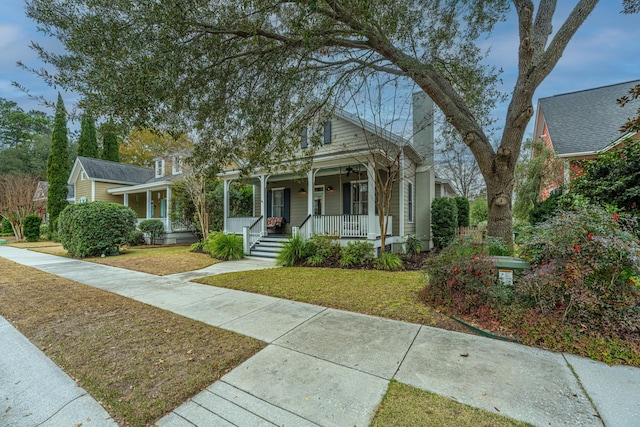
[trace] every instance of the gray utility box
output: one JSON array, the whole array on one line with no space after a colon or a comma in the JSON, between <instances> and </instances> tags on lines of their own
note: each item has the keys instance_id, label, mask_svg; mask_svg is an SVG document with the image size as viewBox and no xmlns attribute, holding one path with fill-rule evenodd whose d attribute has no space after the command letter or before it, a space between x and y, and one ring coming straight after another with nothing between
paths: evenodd
<instances>
[{"instance_id":1,"label":"gray utility box","mask_svg":"<svg viewBox=\"0 0 640 427\"><path fill-rule=\"evenodd\" d=\"M494 261L495 260L498 271L498 278L506 285L513 286L513 275L515 271L522 271L526 269L530 268L530 263L523 259L514 257L506 256L494 256Z\"/></svg>"}]
</instances>

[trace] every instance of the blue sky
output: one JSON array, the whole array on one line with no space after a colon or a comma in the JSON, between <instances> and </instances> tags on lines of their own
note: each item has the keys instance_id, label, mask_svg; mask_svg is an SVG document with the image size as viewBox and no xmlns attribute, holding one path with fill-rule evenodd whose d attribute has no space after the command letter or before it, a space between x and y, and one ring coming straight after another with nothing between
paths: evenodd
<instances>
[{"instance_id":1,"label":"blue sky","mask_svg":"<svg viewBox=\"0 0 640 427\"><path fill-rule=\"evenodd\" d=\"M640 79L640 15L621 15L621 0L601 0L593 13L571 41L559 63L539 88L534 98L534 107L538 98L633 80ZM0 18L0 97L16 102L24 110L36 109L45 111L44 107L10 84L15 81L29 89L32 94L55 102L58 90L48 86L37 77L17 67L16 62L21 61L31 67L38 68L43 67L29 46L32 40L52 49L59 48L59 43L54 39L46 38L36 31L36 24L24 16L24 2L20 0L0 0L2 11ZM514 87L517 68L517 30L512 20L500 24L491 37L483 41L483 46L492 48L488 62L502 69L503 91L511 91ZM570 11L570 1L561 0L558 8L557 19L563 19ZM71 107L78 98L74 94L62 92L67 108ZM503 121L506 105L501 105L494 114Z\"/></svg>"}]
</instances>

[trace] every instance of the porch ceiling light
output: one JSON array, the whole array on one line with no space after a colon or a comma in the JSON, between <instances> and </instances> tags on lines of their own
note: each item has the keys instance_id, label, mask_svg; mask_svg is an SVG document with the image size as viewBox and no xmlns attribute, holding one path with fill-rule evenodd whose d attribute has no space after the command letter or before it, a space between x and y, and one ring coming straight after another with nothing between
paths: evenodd
<instances>
[{"instance_id":1,"label":"porch ceiling light","mask_svg":"<svg viewBox=\"0 0 640 427\"><path fill-rule=\"evenodd\" d=\"M327 189L328 192L333 192L333 190L334 190L332 186L328 186Z\"/></svg>"},{"instance_id":2,"label":"porch ceiling light","mask_svg":"<svg viewBox=\"0 0 640 427\"><path fill-rule=\"evenodd\" d=\"M303 188L302 188L297 192L300 194L306 194L306 190Z\"/></svg>"}]
</instances>

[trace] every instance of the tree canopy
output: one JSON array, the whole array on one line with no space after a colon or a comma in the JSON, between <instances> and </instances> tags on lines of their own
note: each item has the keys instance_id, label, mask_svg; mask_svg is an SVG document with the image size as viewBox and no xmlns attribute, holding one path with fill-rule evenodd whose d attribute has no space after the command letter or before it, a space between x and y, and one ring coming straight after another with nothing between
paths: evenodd
<instances>
[{"instance_id":1,"label":"tree canopy","mask_svg":"<svg viewBox=\"0 0 640 427\"><path fill-rule=\"evenodd\" d=\"M78 151L77 155L80 156L92 158L98 158L98 145L94 118L90 114L86 113L82 115L81 124L81 129L78 144Z\"/></svg>"},{"instance_id":2,"label":"tree canopy","mask_svg":"<svg viewBox=\"0 0 640 427\"><path fill-rule=\"evenodd\" d=\"M59 215L68 204L67 200L68 192L67 182L70 172L68 146L69 148L67 122L67 115L62 96L58 94L52 139L51 151L47 160L47 180L49 184L47 203L47 212L49 215L54 232L56 228L56 221Z\"/></svg>"},{"instance_id":3,"label":"tree canopy","mask_svg":"<svg viewBox=\"0 0 640 427\"><path fill-rule=\"evenodd\" d=\"M150 166L154 158L164 154L175 152L186 149L192 149L193 145L186 135L182 134L176 137L169 133L165 132L159 132L149 129L134 129L124 140L120 145L119 153L121 162L136 165L148 167Z\"/></svg>"},{"instance_id":4,"label":"tree canopy","mask_svg":"<svg viewBox=\"0 0 640 427\"><path fill-rule=\"evenodd\" d=\"M82 93L84 107L141 126L155 125L173 129L193 128L201 134L195 155L207 161L224 161L232 153L250 161L248 165L267 164L291 152L293 138L320 107L347 102L344 87L360 84L368 75L380 73L429 94L475 156L486 183L489 208L488 233L511 241L511 200L515 167L526 126L534 113L532 98L535 90L557 64L567 44L597 4L598 0L578 0L564 22L555 22L556 0L513 0L518 28L518 76L510 100L498 149L492 148L488 133L474 113L473 105L482 105L484 99L496 100L497 70L482 64L486 53L479 44L500 20L506 19L510 3L506 0L310 0L301 2L274 0L198 0L149 2L137 0L29 0L26 13L65 45L67 52L59 55L35 46L43 59L57 68L57 74L39 73L49 82Z\"/></svg>"},{"instance_id":5,"label":"tree canopy","mask_svg":"<svg viewBox=\"0 0 640 427\"><path fill-rule=\"evenodd\" d=\"M45 113L40 111L32 110L26 113L15 102L0 98L0 150L8 148L16 148L33 143L40 136L49 134L51 131L52 119Z\"/></svg>"}]
</instances>

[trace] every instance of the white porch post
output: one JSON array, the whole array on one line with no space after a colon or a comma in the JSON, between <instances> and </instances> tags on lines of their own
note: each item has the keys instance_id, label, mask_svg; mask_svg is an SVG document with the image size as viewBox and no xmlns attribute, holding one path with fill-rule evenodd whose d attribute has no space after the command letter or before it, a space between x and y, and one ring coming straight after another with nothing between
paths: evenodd
<instances>
[{"instance_id":1,"label":"white porch post","mask_svg":"<svg viewBox=\"0 0 640 427\"><path fill-rule=\"evenodd\" d=\"M307 174L308 183L307 196L307 207L308 215L313 215L314 186L315 180L315 171L312 169L310 169ZM305 237L311 237L315 231L314 228L314 223L313 219L308 222L307 228L309 236L302 236Z\"/></svg>"},{"instance_id":2,"label":"white porch post","mask_svg":"<svg viewBox=\"0 0 640 427\"><path fill-rule=\"evenodd\" d=\"M170 210L171 190L171 187L167 185L166 192L166 228L167 233L172 231L171 211Z\"/></svg>"},{"instance_id":3,"label":"white porch post","mask_svg":"<svg viewBox=\"0 0 640 427\"><path fill-rule=\"evenodd\" d=\"M375 204L376 197L375 178L375 172L374 167L376 166L369 163L366 165L367 171L367 175L368 185L367 189L368 199L368 234L367 238L370 240L376 240L376 227Z\"/></svg>"},{"instance_id":4,"label":"white porch post","mask_svg":"<svg viewBox=\"0 0 640 427\"><path fill-rule=\"evenodd\" d=\"M261 214L263 218L261 234L265 237L267 234L267 220L268 216L267 207L267 200L266 195L267 187L268 175L260 175L261 199L260 201L261 205Z\"/></svg>"},{"instance_id":5,"label":"white porch post","mask_svg":"<svg viewBox=\"0 0 640 427\"><path fill-rule=\"evenodd\" d=\"M405 188L406 184L405 169L405 162L404 149L400 154L400 170L398 187L399 203L399 236L404 238L405 234L405 201Z\"/></svg>"},{"instance_id":6,"label":"white porch post","mask_svg":"<svg viewBox=\"0 0 640 427\"><path fill-rule=\"evenodd\" d=\"M232 180L224 179L223 184L223 233L229 233L227 228L229 213L229 187Z\"/></svg>"},{"instance_id":7,"label":"white porch post","mask_svg":"<svg viewBox=\"0 0 640 427\"><path fill-rule=\"evenodd\" d=\"M152 199L152 192L151 190L147 190L146 193L147 202L146 219L150 219L151 217L151 208L153 200Z\"/></svg>"},{"instance_id":8,"label":"white porch post","mask_svg":"<svg viewBox=\"0 0 640 427\"><path fill-rule=\"evenodd\" d=\"M124 193L123 197L124 199L124 206L127 206L128 208L129 204L128 193Z\"/></svg>"}]
</instances>

